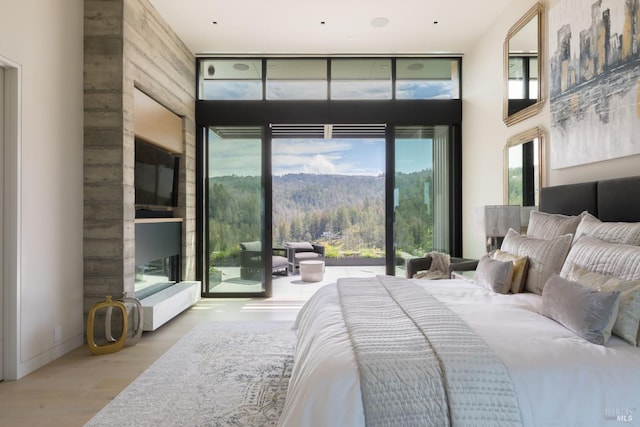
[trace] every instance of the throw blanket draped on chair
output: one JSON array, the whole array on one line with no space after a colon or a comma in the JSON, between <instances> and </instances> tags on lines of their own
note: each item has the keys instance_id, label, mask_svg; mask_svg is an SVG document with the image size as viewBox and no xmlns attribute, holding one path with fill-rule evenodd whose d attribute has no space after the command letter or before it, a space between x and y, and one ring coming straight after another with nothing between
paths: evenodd
<instances>
[{"instance_id":1,"label":"throw blanket draped on chair","mask_svg":"<svg viewBox=\"0 0 640 427\"><path fill-rule=\"evenodd\" d=\"M445 253L432 251L433 252L426 253L424 257L430 256L432 260L430 266L428 270L419 272L414 275L414 278L423 279L448 279L449 275L450 255Z\"/></svg>"}]
</instances>

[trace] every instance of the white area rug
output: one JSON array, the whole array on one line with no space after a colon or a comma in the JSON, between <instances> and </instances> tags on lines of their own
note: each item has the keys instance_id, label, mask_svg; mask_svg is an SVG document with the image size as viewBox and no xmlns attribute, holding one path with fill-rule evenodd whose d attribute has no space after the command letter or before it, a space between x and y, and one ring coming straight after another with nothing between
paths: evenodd
<instances>
[{"instance_id":1,"label":"white area rug","mask_svg":"<svg viewBox=\"0 0 640 427\"><path fill-rule=\"evenodd\" d=\"M259 322L220 322L208 321L199 324L179 341L85 425L88 426L275 426L284 405L291 370L295 336L291 330L292 322L269 321Z\"/></svg>"}]
</instances>

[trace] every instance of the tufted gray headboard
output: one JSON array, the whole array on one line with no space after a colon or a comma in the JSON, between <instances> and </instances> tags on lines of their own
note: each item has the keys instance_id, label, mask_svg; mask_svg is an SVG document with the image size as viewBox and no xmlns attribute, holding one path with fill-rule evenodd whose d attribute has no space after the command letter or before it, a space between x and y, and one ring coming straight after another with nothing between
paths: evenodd
<instances>
[{"instance_id":1,"label":"tufted gray headboard","mask_svg":"<svg viewBox=\"0 0 640 427\"><path fill-rule=\"evenodd\" d=\"M539 211L551 213L559 213L569 215L577 215L586 210L603 221L640 222L640 176L589 182L541 188L540 203Z\"/></svg>"}]
</instances>

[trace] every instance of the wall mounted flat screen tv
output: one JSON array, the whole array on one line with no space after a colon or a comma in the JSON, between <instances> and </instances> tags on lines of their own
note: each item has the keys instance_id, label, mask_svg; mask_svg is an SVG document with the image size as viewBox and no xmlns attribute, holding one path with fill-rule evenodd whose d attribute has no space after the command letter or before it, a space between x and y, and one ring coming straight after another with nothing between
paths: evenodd
<instances>
[{"instance_id":1,"label":"wall mounted flat screen tv","mask_svg":"<svg viewBox=\"0 0 640 427\"><path fill-rule=\"evenodd\" d=\"M153 210L168 211L177 206L178 185L179 159L176 155L136 138L135 143L135 202L137 210Z\"/></svg>"}]
</instances>

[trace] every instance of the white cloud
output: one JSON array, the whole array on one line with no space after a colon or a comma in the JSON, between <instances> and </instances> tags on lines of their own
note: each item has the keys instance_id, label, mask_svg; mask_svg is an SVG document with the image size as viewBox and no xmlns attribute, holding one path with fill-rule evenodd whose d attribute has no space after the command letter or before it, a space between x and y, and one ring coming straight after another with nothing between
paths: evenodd
<instances>
[{"instance_id":1,"label":"white cloud","mask_svg":"<svg viewBox=\"0 0 640 427\"><path fill-rule=\"evenodd\" d=\"M378 175L384 173L384 142L379 140L343 140L293 139L281 140L275 139L273 143L272 156L272 175L283 175L291 173L366 175ZM261 172L261 144L259 140L250 140L236 139L223 141L213 141L210 147L209 156L210 176L226 176L230 175L245 176L259 176ZM380 152L381 158L373 157L367 155Z\"/></svg>"},{"instance_id":2,"label":"white cloud","mask_svg":"<svg viewBox=\"0 0 640 427\"><path fill-rule=\"evenodd\" d=\"M337 174L337 167L329 157L324 155L314 155L311 159L303 168L303 173L320 174Z\"/></svg>"},{"instance_id":3,"label":"white cloud","mask_svg":"<svg viewBox=\"0 0 640 427\"><path fill-rule=\"evenodd\" d=\"M343 160L343 153L351 149L352 145L346 141L328 140L274 140L273 145L273 156L272 163L274 175L283 175L289 173L298 173L302 172L306 173L329 174L340 173L340 164Z\"/></svg>"},{"instance_id":4,"label":"white cloud","mask_svg":"<svg viewBox=\"0 0 640 427\"><path fill-rule=\"evenodd\" d=\"M273 140L273 155L280 155L293 154L297 155L310 154L323 154L340 152L349 150L352 148L352 144L341 140L318 140L312 139L298 140L294 139L280 140Z\"/></svg>"}]
</instances>

